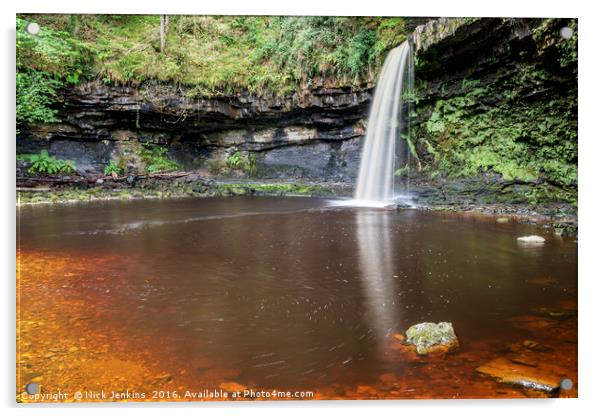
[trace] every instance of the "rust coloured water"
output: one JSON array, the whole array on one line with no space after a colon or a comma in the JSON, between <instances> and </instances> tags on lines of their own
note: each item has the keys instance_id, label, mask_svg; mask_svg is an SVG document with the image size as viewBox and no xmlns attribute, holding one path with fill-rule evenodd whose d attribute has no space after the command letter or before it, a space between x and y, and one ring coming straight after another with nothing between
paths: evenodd
<instances>
[{"instance_id":1,"label":"rust coloured water","mask_svg":"<svg viewBox=\"0 0 602 416\"><path fill-rule=\"evenodd\" d=\"M543 347L528 349L528 366L555 376L572 379L574 387L563 395L577 396L577 245L574 239L559 239L547 231L515 222L499 223L490 217L434 213L416 210L398 211L328 207L328 201L308 198L231 198L111 202L84 205L19 207L17 293L18 297L17 396L20 401L52 401L22 396L27 383L36 382L44 393L64 391L70 396L62 401L78 400L75 393L88 394L82 400L208 400L207 391L260 391L309 392L304 398L329 399L516 397L531 397L539 393L497 381L476 371L481 365L532 344ZM422 321L451 321L460 341L460 350L439 360L410 359L400 354L394 334L402 334L409 326ZM520 246L516 237L538 233L548 240L541 246Z\"/></svg>"}]
</instances>

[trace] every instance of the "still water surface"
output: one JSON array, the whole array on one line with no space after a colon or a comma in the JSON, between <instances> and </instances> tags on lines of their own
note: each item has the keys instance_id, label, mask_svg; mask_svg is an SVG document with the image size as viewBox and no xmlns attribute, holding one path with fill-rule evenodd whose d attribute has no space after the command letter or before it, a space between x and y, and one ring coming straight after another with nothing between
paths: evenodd
<instances>
[{"instance_id":1,"label":"still water surface","mask_svg":"<svg viewBox=\"0 0 602 416\"><path fill-rule=\"evenodd\" d=\"M88 326L109 335L108 344L120 345L161 367L174 382L196 388L211 387L218 380L209 380L208 369L224 369L223 379L264 388L313 389L325 386L375 384L385 372L408 378L409 364L391 358L391 336L420 321L451 321L465 352L481 340L498 341L500 345L524 338L527 334L507 323L512 317L531 314L539 308L554 307L564 301L577 299L577 244L571 239L560 239L538 228L514 222L497 223L494 218L413 210L403 211L332 207L326 199L233 197L223 198L117 202L19 208L19 247L24 282L36 278L20 291L21 307L52 311L52 315L74 314L67 306L77 301ZM59 278L65 282L44 281L54 268L28 269L27 260L48 256L62 256L83 263ZM544 245L533 247L518 245L516 237L538 233L548 240Z\"/></svg>"}]
</instances>

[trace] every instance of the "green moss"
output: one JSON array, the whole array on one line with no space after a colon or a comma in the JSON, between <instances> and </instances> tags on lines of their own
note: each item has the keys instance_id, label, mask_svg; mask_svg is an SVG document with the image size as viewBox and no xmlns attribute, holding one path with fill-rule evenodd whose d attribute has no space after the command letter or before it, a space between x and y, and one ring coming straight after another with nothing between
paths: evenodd
<instances>
[{"instance_id":1,"label":"green moss","mask_svg":"<svg viewBox=\"0 0 602 416\"><path fill-rule=\"evenodd\" d=\"M578 25L576 19L564 19L555 18L551 19L545 19L541 25L534 30L534 40L536 41L539 51L553 46L557 48L558 54L558 62L561 68L571 67L576 75L577 69L578 45ZM568 40L559 35L562 27L567 27L573 30L572 35Z\"/></svg>"},{"instance_id":2,"label":"green moss","mask_svg":"<svg viewBox=\"0 0 602 416\"><path fill-rule=\"evenodd\" d=\"M459 89L456 85L453 93L442 93L430 110L430 115L423 125L415 125L412 136L420 138L419 143L424 151L432 157L429 168L435 174L454 177L471 177L488 172L497 173L505 180L538 184L531 196L532 201L547 199L553 194L567 201L576 200L577 166L577 103L576 85L559 92L548 92L539 99L524 100L520 98L527 92L546 90L546 85L554 75L548 69L524 64L517 73L496 83L484 86L472 79L464 80Z\"/></svg>"},{"instance_id":3,"label":"green moss","mask_svg":"<svg viewBox=\"0 0 602 416\"><path fill-rule=\"evenodd\" d=\"M47 192L17 192L18 201L22 204L37 203L62 203L117 199L124 200L139 198L170 198L247 195L268 196L272 195L277 196L291 195L308 196L334 196L335 192L330 188L320 185L296 183L234 183L230 184L216 183L168 181L162 182L151 181L145 182L141 181L137 187L113 190L97 186L86 189L78 189L54 190Z\"/></svg>"},{"instance_id":4,"label":"green moss","mask_svg":"<svg viewBox=\"0 0 602 416\"><path fill-rule=\"evenodd\" d=\"M420 355L424 355L429 353L433 347L444 346L451 348L457 347L459 343L454 331L452 324L448 322L441 322L437 324L430 322L425 322L414 325L406 330L406 343L414 345L416 348L416 352Z\"/></svg>"},{"instance_id":5,"label":"green moss","mask_svg":"<svg viewBox=\"0 0 602 416\"><path fill-rule=\"evenodd\" d=\"M331 196L335 193L325 186L291 183L276 183L272 184L258 183L252 183L240 184L236 184L222 184L218 185L220 193L224 195L291 195L314 196Z\"/></svg>"}]
</instances>

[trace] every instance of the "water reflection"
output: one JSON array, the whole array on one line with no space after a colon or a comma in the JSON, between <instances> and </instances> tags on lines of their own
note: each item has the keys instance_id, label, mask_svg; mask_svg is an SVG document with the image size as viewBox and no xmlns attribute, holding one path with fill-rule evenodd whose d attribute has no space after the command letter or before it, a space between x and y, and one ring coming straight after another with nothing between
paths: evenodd
<instances>
[{"instance_id":1,"label":"water reflection","mask_svg":"<svg viewBox=\"0 0 602 416\"><path fill-rule=\"evenodd\" d=\"M94 360L109 361L115 357L125 357L173 377L172 386L214 387L225 381L266 388L307 389L335 386L332 396L355 395L355 389L346 394L343 385L368 385L381 382L380 376L394 371L414 386L417 382L408 367L400 363L388 348L391 330L396 332L420 321L452 321L466 347L474 340L496 339L505 345L509 339L524 339L524 335L506 321L511 317L531 315L541 308L553 308L557 301L576 300L576 245L551 238L534 254L517 245L516 237L535 233L528 225L416 210L395 211L369 208L323 209L327 201L304 198L213 198L201 200L141 201L57 207L51 211L37 207L23 207L20 211L21 289L20 303L24 321L45 321L46 327L32 327L24 341L36 346L52 325L61 339L92 339L83 352L95 353ZM73 325L66 321L84 316L81 325L99 334L100 338L72 332ZM88 363L74 370L56 372L74 379L89 370ZM47 362L45 345L32 354L38 362ZM65 322L55 323L54 317L66 317ZM462 369L472 373L473 362Z\"/></svg>"},{"instance_id":2,"label":"water reflection","mask_svg":"<svg viewBox=\"0 0 602 416\"><path fill-rule=\"evenodd\" d=\"M395 301L395 292L393 253L391 216L389 212L366 210L358 210L356 214L356 233L357 237L362 288L364 293L366 316L367 323L375 333L379 351L384 352L386 339L399 322L398 306Z\"/></svg>"}]
</instances>

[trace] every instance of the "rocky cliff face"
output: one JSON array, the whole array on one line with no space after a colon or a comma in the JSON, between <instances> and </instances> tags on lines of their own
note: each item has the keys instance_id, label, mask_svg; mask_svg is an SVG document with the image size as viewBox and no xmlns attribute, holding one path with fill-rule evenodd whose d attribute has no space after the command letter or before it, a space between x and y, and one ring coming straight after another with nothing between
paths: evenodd
<instances>
[{"instance_id":1,"label":"rocky cliff face","mask_svg":"<svg viewBox=\"0 0 602 416\"><path fill-rule=\"evenodd\" d=\"M412 183L416 185L415 191L431 202L458 203L543 203L559 201L576 203L577 193L577 23L575 19L438 19L418 28L414 34L416 49L416 114L412 137L418 161Z\"/></svg>"},{"instance_id":2,"label":"rocky cliff face","mask_svg":"<svg viewBox=\"0 0 602 416\"><path fill-rule=\"evenodd\" d=\"M254 175L266 178L313 178L348 181L353 180L358 169L359 148L370 99L370 86L357 90L319 85L310 91L285 97L260 97L249 95L205 97L188 97L189 91L161 85L148 85L138 88L103 85L99 82L90 82L64 92L59 115L62 122L58 124L32 126L22 129L18 142L18 153L30 153L46 147L56 157L74 160L82 173L100 173L110 160L119 161L130 171L140 168L140 153L145 143L168 146L170 157L178 161L186 170L202 168L220 170L229 156L237 152L246 161L251 161Z\"/></svg>"}]
</instances>

